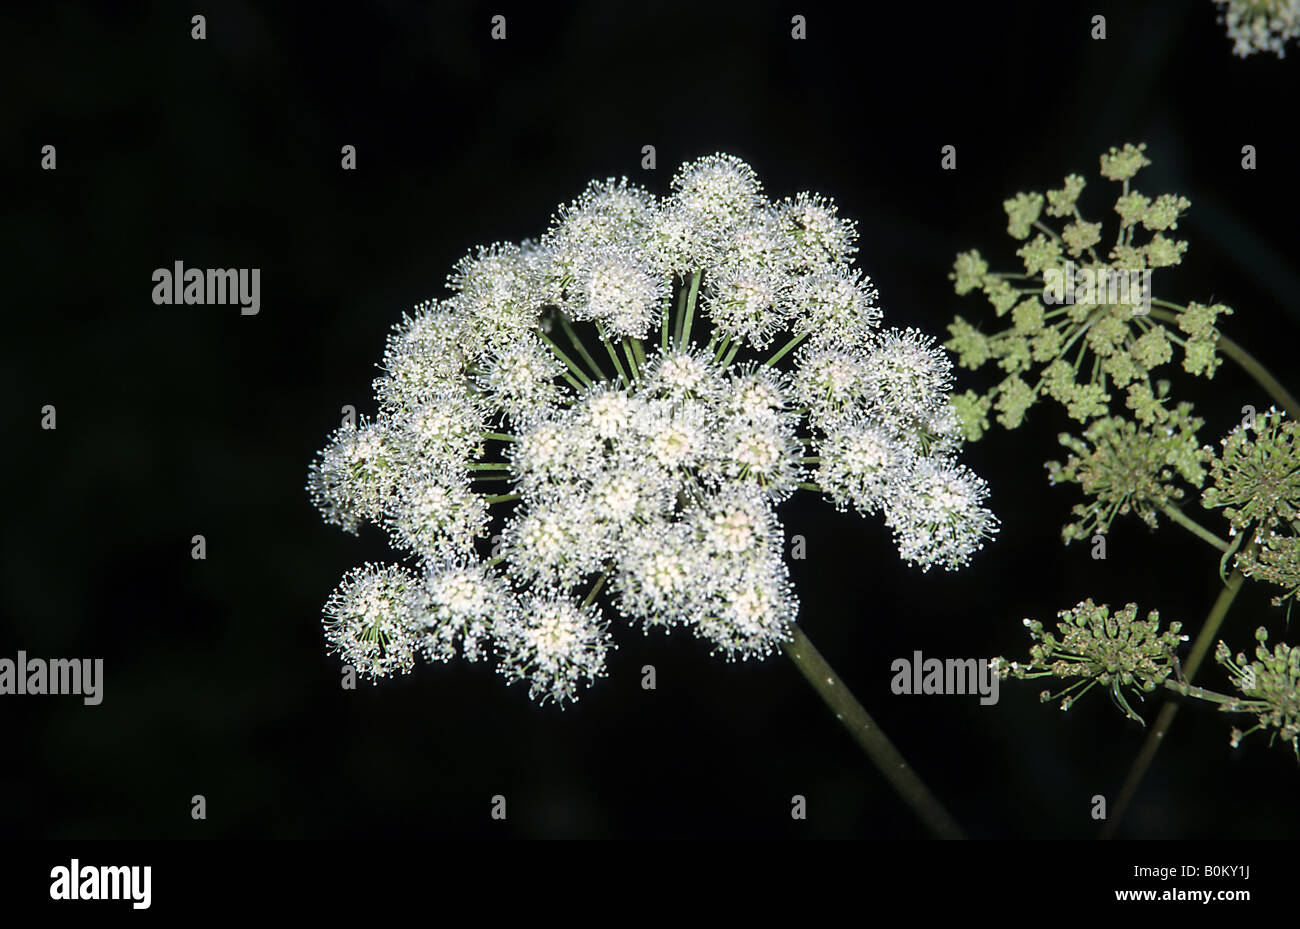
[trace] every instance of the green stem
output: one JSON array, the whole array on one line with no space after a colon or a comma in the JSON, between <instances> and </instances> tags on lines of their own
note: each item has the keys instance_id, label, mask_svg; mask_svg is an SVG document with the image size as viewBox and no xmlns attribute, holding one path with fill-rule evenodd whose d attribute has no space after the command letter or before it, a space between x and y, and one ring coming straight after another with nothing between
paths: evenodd
<instances>
[{"instance_id":1,"label":"green stem","mask_svg":"<svg viewBox=\"0 0 1300 929\"><path fill-rule=\"evenodd\" d=\"M616 351L606 336L602 326L597 322L596 327L601 340L609 356L625 387L630 386L630 380L619 359Z\"/></svg>"},{"instance_id":2,"label":"green stem","mask_svg":"<svg viewBox=\"0 0 1300 929\"><path fill-rule=\"evenodd\" d=\"M1167 689L1178 694L1222 705L1232 703L1241 704L1240 712L1256 712L1254 705L1248 701L1243 701L1239 696L1222 694L1170 678L1166 678L1162 685Z\"/></svg>"},{"instance_id":3,"label":"green stem","mask_svg":"<svg viewBox=\"0 0 1300 929\"><path fill-rule=\"evenodd\" d=\"M1110 815L1099 835L1103 839L1113 838L1125 813L1177 714L1181 704L1170 701L1163 706L1153 727L1148 734L1124 781ZM1226 585L1217 598L1204 624L1193 643L1188 659L1182 666L1184 680L1190 684L1217 634L1227 613L1243 584L1245 575L1235 568Z\"/></svg>"},{"instance_id":4,"label":"green stem","mask_svg":"<svg viewBox=\"0 0 1300 929\"><path fill-rule=\"evenodd\" d=\"M605 375L596 363L583 342L577 335L566 317L561 312L558 316L561 325L575 349L587 364L597 379L602 381L606 379Z\"/></svg>"},{"instance_id":5,"label":"green stem","mask_svg":"<svg viewBox=\"0 0 1300 929\"><path fill-rule=\"evenodd\" d=\"M637 361L635 356L635 352L627 340L622 340L621 345L629 367L632 376L632 380L638 380L640 376Z\"/></svg>"},{"instance_id":6,"label":"green stem","mask_svg":"<svg viewBox=\"0 0 1300 929\"><path fill-rule=\"evenodd\" d=\"M482 434L483 439L496 440L513 443L518 441L517 437L507 434L492 432L486 432Z\"/></svg>"},{"instance_id":7,"label":"green stem","mask_svg":"<svg viewBox=\"0 0 1300 929\"><path fill-rule=\"evenodd\" d=\"M589 388L592 383L586 375L546 334L539 331L538 333L554 354L572 373L573 377L567 379L579 389L584 385ZM580 380L582 384L574 383L573 376Z\"/></svg>"},{"instance_id":8,"label":"green stem","mask_svg":"<svg viewBox=\"0 0 1300 929\"><path fill-rule=\"evenodd\" d=\"M483 462L481 463L469 463L465 466L470 470L492 471L499 470L507 470L512 466L504 462Z\"/></svg>"},{"instance_id":9,"label":"green stem","mask_svg":"<svg viewBox=\"0 0 1300 929\"><path fill-rule=\"evenodd\" d=\"M608 576L607 572L602 574L582 603L583 608L589 606L595 599L604 585Z\"/></svg>"},{"instance_id":10,"label":"green stem","mask_svg":"<svg viewBox=\"0 0 1300 929\"><path fill-rule=\"evenodd\" d=\"M684 278L678 290L677 305L672 318L671 339L676 342L680 330L683 317L687 292L687 284ZM664 321L664 327L661 338L661 350L666 353L670 340L670 331L668 327L669 319L667 313L667 307L665 307Z\"/></svg>"},{"instance_id":11,"label":"green stem","mask_svg":"<svg viewBox=\"0 0 1300 929\"><path fill-rule=\"evenodd\" d=\"M764 367L768 367L773 365L802 342L807 337L806 333L795 336L789 341L775 354L764 363Z\"/></svg>"},{"instance_id":12,"label":"green stem","mask_svg":"<svg viewBox=\"0 0 1300 929\"><path fill-rule=\"evenodd\" d=\"M798 488L820 493L824 492L822 487L815 483L801 482L797 484Z\"/></svg>"},{"instance_id":13,"label":"green stem","mask_svg":"<svg viewBox=\"0 0 1300 929\"><path fill-rule=\"evenodd\" d=\"M681 330L678 335L678 348L684 348L689 340L701 277L701 271L692 272L685 307L685 314L682 323Z\"/></svg>"},{"instance_id":14,"label":"green stem","mask_svg":"<svg viewBox=\"0 0 1300 929\"><path fill-rule=\"evenodd\" d=\"M1184 527L1195 535L1222 552L1226 552L1230 547L1229 543L1190 518L1175 504L1169 503L1161 506L1161 510L1173 521Z\"/></svg>"},{"instance_id":15,"label":"green stem","mask_svg":"<svg viewBox=\"0 0 1300 929\"><path fill-rule=\"evenodd\" d=\"M517 493L511 494L488 495L483 498L488 504L492 504L517 500L521 498L521 495Z\"/></svg>"},{"instance_id":16,"label":"green stem","mask_svg":"<svg viewBox=\"0 0 1300 929\"><path fill-rule=\"evenodd\" d=\"M1060 244L1062 241L1058 235L1054 230L1047 226L1040 220L1035 220L1032 224L1032 226L1045 234L1051 239Z\"/></svg>"},{"instance_id":17,"label":"green stem","mask_svg":"<svg viewBox=\"0 0 1300 929\"><path fill-rule=\"evenodd\" d=\"M783 645L785 652L899 795L921 819L935 836L948 839L964 838L962 831L947 811L908 764L894 745L840 679L798 626L792 624L792 638Z\"/></svg>"}]
</instances>

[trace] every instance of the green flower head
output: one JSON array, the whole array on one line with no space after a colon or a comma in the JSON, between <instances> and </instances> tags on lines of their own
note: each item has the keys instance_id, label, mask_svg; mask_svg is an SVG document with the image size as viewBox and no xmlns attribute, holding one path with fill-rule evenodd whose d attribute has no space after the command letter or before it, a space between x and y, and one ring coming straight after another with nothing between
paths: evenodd
<instances>
[{"instance_id":1,"label":"green flower head","mask_svg":"<svg viewBox=\"0 0 1300 929\"><path fill-rule=\"evenodd\" d=\"M1227 671L1234 686L1244 699L1224 704L1223 710L1233 712L1253 712L1257 718L1257 724L1248 731L1233 729L1231 743L1234 748L1245 738L1257 731L1271 731L1272 739L1289 743L1300 761L1300 648L1281 643L1271 649L1267 648L1268 632L1261 626L1256 633L1257 645L1254 661L1248 661L1245 654L1239 652L1234 658L1225 643L1219 641L1215 658Z\"/></svg>"},{"instance_id":2,"label":"green flower head","mask_svg":"<svg viewBox=\"0 0 1300 929\"><path fill-rule=\"evenodd\" d=\"M1008 662L1003 658L993 659L992 666L1002 678L1032 679L1047 677L1078 680L1056 695L1044 690L1040 696L1043 702L1060 700L1061 710L1068 710L1074 701L1098 684L1108 689L1116 705L1137 722L1145 724L1126 699L1124 689L1137 696L1157 690L1171 674L1177 647L1188 638L1180 634L1181 624L1173 623L1162 633L1157 611L1151 611L1145 620L1137 618L1138 605L1131 603L1112 614L1108 605L1096 605L1089 599L1059 613L1058 635L1044 629L1043 623L1026 618L1024 622L1033 641L1029 663Z\"/></svg>"},{"instance_id":3,"label":"green flower head","mask_svg":"<svg viewBox=\"0 0 1300 929\"><path fill-rule=\"evenodd\" d=\"M1203 483L1209 454L1199 445L1196 434L1203 421L1191 414L1191 404L1181 403L1163 425L1147 428L1117 415L1093 420L1080 439L1064 433L1059 441L1073 453L1064 463L1053 461L1047 463L1051 484L1076 483L1087 500L1071 508L1076 519L1062 530L1063 541L1087 540L1097 533L1105 534L1116 517L1133 513L1154 529L1157 525L1157 515L1185 493L1175 482L1179 478L1198 487Z\"/></svg>"},{"instance_id":4,"label":"green flower head","mask_svg":"<svg viewBox=\"0 0 1300 929\"><path fill-rule=\"evenodd\" d=\"M983 331L960 317L949 327L952 337L947 344L965 368L977 369L992 360L1008 376L985 395L1007 429L1018 427L1029 407L1045 397L1057 401L1080 424L1107 415L1117 391L1127 394L1128 404L1145 426L1164 421L1169 414L1153 381L1181 349L1183 370L1211 378L1219 365L1216 317L1232 312L1226 307L1191 304L1185 308L1154 299L1153 271L1181 264L1188 243L1170 237L1191 202L1177 194L1148 195L1129 186L1136 173L1149 163L1143 145L1128 144L1100 157L1100 175L1123 185L1113 205L1118 218L1112 245L1105 245L1106 229L1082 215L1077 202L1086 184L1080 175L1067 175L1061 188L1040 193L1022 191L1002 203L1008 218L1007 234L1023 242L1016 250L1024 272L994 272L978 250L959 253L950 277L959 296L979 290L993 307L996 318L1010 317L1008 326L994 332ZM1047 220L1061 221L1054 230Z\"/></svg>"},{"instance_id":5,"label":"green flower head","mask_svg":"<svg viewBox=\"0 0 1300 929\"><path fill-rule=\"evenodd\" d=\"M1253 425L1242 425L1221 440L1222 451L1213 461L1210 470L1211 485L1202 494L1202 503L1206 508L1221 507L1234 532L1254 527L1258 532L1286 524L1300 517L1300 428L1277 409L1271 408L1267 413L1256 416Z\"/></svg>"}]
</instances>

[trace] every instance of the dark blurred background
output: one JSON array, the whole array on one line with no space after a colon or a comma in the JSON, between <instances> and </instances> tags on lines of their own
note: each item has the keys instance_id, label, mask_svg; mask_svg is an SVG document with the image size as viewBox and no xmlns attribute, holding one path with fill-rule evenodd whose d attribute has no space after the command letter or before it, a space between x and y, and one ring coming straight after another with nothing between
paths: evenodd
<instances>
[{"instance_id":1,"label":"dark blurred background","mask_svg":"<svg viewBox=\"0 0 1300 929\"><path fill-rule=\"evenodd\" d=\"M620 625L608 676L571 709L538 708L482 665L419 666L412 676L347 692L321 638L320 607L348 567L389 556L379 530L352 537L322 524L303 490L308 465L347 403L372 413L370 385L388 328L411 304L440 294L447 270L473 245L540 235L553 209L592 178L626 174L662 194L678 162L718 150L748 159L774 196L818 190L860 221L860 264L879 286L888 323L943 335L954 313L992 323L981 297L956 298L946 277L956 251L978 246L998 269L1017 265L1000 202L1019 190L1053 187L1070 171L1089 178L1085 215L1109 218L1114 188L1096 175L1098 154L1128 140L1150 144L1142 191L1183 193L1194 204L1178 232L1191 241L1183 267L1159 277L1161 297L1232 305L1225 329L1295 388L1299 322L1294 121L1299 57L1238 60L1207 2L934 4L652 4L260 5L214 0L196 9L169 3L88 9L58 2L3 15L4 360L1 377L6 500L0 558L0 654L105 658L104 703L92 709L73 696L0 698L0 835L54 837L524 836L529 837L793 836L911 838L925 833L786 659L728 666L688 634L645 637ZM803 628L974 837L1092 837L1091 796L1113 797L1144 735L1097 692L1066 714L1037 702L1037 685L1006 683L994 708L963 697L896 697L888 691L894 657L1025 656L1024 616L1044 619L1088 596L1198 626L1219 590L1214 553L1181 529L1117 523L1105 562L1058 540L1077 491L1048 487L1043 466L1067 420L1045 404L1019 432L994 431L965 458L990 484L1003 532L964 572L922 575L901 565L883 527L799 498L783 509L788 531L808 536L808 560L793 563ZM1120 833L1132 837L1289 837L1300 828L1300 770L1291 752L1256 737L1230 750L1227 717L1193 706L1181 712ZM262 312L246 318L233 306L153 306L151 271L179 259L190 267L261 267ZM1179 388L1206 416L1208 443L1269 399L1229 362L1215 379ZM1242 648L1260 623L1284 631L1262 588L1246 588L1224 630ZM509 820L489 820L490 795L509 797ZM957 145L958 170L938 170L943 144ZM44 144L57 145L58 171L38 170ZM791 795L808 797L808 821L790 820ZM492 14L507 16L507 41L488 39ZM359 170L339 170L343 144L357 146ZM640 690L641 665L657 666L658 691ZM959 387L988 385L991 372L960 372ZM1241 145L1257 146L1259 170L1241 170ZM807 16L808 40L791 41L791 15ZM57 406L57 431L39 429L42 405ZM207 41L190 40L194 12L207 16ZM190 559L192 534L207 536L207 560ZM191 820L191 795L206 796L208 820ZM639 169L645 144L657 146L658 170ZM1106 15L1107 40L1090 39L1092 15Z\"/></svg>"}]
</instances>

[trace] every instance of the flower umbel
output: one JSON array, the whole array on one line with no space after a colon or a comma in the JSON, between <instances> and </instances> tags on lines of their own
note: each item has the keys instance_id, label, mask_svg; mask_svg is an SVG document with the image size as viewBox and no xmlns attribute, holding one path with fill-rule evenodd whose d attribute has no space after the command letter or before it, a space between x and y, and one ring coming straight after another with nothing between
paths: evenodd
<instances>
[{"instance_id":1,"label":"flower umbel","mask_svg":"<svg viewBox=\"0 0 1300 929\"><path fill-rule=\"evenodd\" d=\"M1162 633L1157 611L1151 611L1145 621L1137 618L1137 605L1131 603L1113 614L1107 605L1095 605L1090 598L1071 609L1059 612L1058 635L1044 629L1043 623L1026 618L1023 622L1035 644L1030 649L1031 660L1024 664L996 657L992 664L1002 678L1033 679L1047 677L1078 680L1060 692L1042 691L1042 702L1060 700L1061 710L1068 710L1076 700L1099 683L1108 689L1114 702L1130 718L1145 726L1144 720L1130 707L1122 688L1139 697L1160 687L1172 672L1178 646L1188 637L1180 634L1181 624L1173 623Z\"/></svg>"},{"instance_id":2,"label":"flower umbel","mask_svg":"<svg viewBox=\"0 0 1300 929\"><path fill-rule=\"evenodd\" d=\"M1183 489L1174 483L1177 477L1199 488L1203 483L1209 453L1199 445L1196 432L1204 422L1191 414L1191 404L1183 403L1171 411L1169 418L1159 426L1145 427L1119 416L1099 418L1088 425L1082 439L1063 433L1059 441L1072 452L1064 464L1053 460L1047 463L1051 483L1077 483L1089 502L1074 505L1072 513L1077 519L1062 529L1063 541L1087 540L1097 533L1105 534L1116 517L1133 513L1154 529L1157 525L1157 515L1185 495Z\"/></svg>"},{"instance_id":3,"label":"flower umbel","mask_svg":"<svg viewBox=\"0 0 1300 929\"><path fill-rule=\"evenodd\" d=\"M1170 414L1158 385L1158 372L1181 349L1183 370L1212 378L1218 363L1216 319L1232 312L1227 306L1192 303L1184 307L1154 299L1152 280L1156 271L1180 264L1188 243L1168 237L1191 204L1173 193L1150 197L1132 188L1133 177L1148 164L1144 145L1129 144L1100 156L1100 175L1122 186L1113 208L1119 217L1113 246L1102 246L1102 223L1085 221L1078 205L1086 180L1072 173L1060 188L1042 194L1022 192L1004 202L1010 236L1025 243L1017 250L1024 272L994 272L978 250L958 254L951 277L957 295L981 290L999 318L1009 318L1010 326L990 334L958 315L950 326L948 346L964 368L977 369L994 360L1003 379L982 396L969 391L959 408L966 437L974 441L984 433L990 409L1004 428L1017 429L1034 403L1049 397L1064 406L1069 416L1082 424L1108 413L1113 394L1122 392L1133 415L1144 427L1165 422ZM1048 219L1065 221L1059 230L1048 223Z\"/></svg>"},{"instance_id":4,"label":"flower umbel","mask_svg":"<svg viewBox=\"0 0 1300 929\"><path fill-rule=\"evenodd\" d=\"M1279 58L1285 58L1287 41L1300 37L1300 0L1214 0L1220 11L1218 20L1225 25L1228 37L1233 40L1233 55L1244 58L1259 52L1272 52Z\"/></svg>"},{"instance_id":5,"label":"flower umbel","mask_svg":"<svg viewBox=\"0 0 1300 929\"><path fill-rule=\"evenodd\" d=\"M1219 641L1215 658L1228 672L1233 684L1245 699L1239 703L1235 701L1222 705L1225 711L1255 713L1258 720L1257 725L1246 731L1233 729L1231 743L1235 748L1242 739L1257 731L1272 730L1271 737L1290 744L1300 762L1300 648L1282 643L1267 649L1268 632L1261 626L1256 633L1257 645L1254 661L1249 661L1244 653L1238 653L1234 658L1226 644Z\"/></svg>"},{"instance_id":6,"label":"flower umbel","mask_svg":"<svg viewBox=\"0 0 1300 929\"><path fill-rule=\"evenodd\" d=\"M416 653L433 660L492 658L508 681L525 681L534 700L565 704L603 674L612 639L605 616L616 614L645 628L687 626L727 659L761 658L790 637L798 606L784 558L785 535L776 508L800 489L826 494L837 506L884 517L904 560L921 568L959 569L997 530L984 482L957 461L962 426L951 397L951 363L933 339L915 330L882 329L876 288L852 262L857 232L830 200L808 192L773 204L751 167L733 156L711 155L681 166L662 200L626 180L597 182L559 211L541 240L474 249L453 268L447 298L418 305L390 335L375 388L380 410L373 420L339 428L310 471L309 491L326 519L352 531L367 522L384 526L415 566L366 567L348 575L327 606L328 640L369 678L410 671Z\"/></svg>"},{"instance_id":7,"label":"flower umbel","mask_svg":"<svg viewBox=\"0 0 1300 929\"><path fill-rule=\"evenodd\" d=\"M1253 423L1240 426L1221 440L1221 450L1210 466L1210 485L1202 494L1202 504L1208 508L1220 507L1236 532L1254 527L1261 530L1268 530L1300 518L1300 427L1275 408L1256 416Z\"/></svg>"}]
</instances>

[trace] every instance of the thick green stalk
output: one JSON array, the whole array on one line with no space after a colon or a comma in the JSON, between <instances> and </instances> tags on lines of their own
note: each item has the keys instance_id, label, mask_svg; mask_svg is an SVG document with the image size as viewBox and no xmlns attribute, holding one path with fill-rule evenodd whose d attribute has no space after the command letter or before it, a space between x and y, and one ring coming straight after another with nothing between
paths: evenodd
<instances>
[{"instance_id":1,"label":"thick green stalk","mask_svg":"<svg viewBox=\"0 0 1300 929\"><path fill-rule=\"evenodd\" d=\"M894 745L840 679L798 626L793 625L791 639L783 645L786 653L901 797L921 819L936 837L948 839L965 838L960 827L907 763Z\"/></svg>"}]
</instances>

